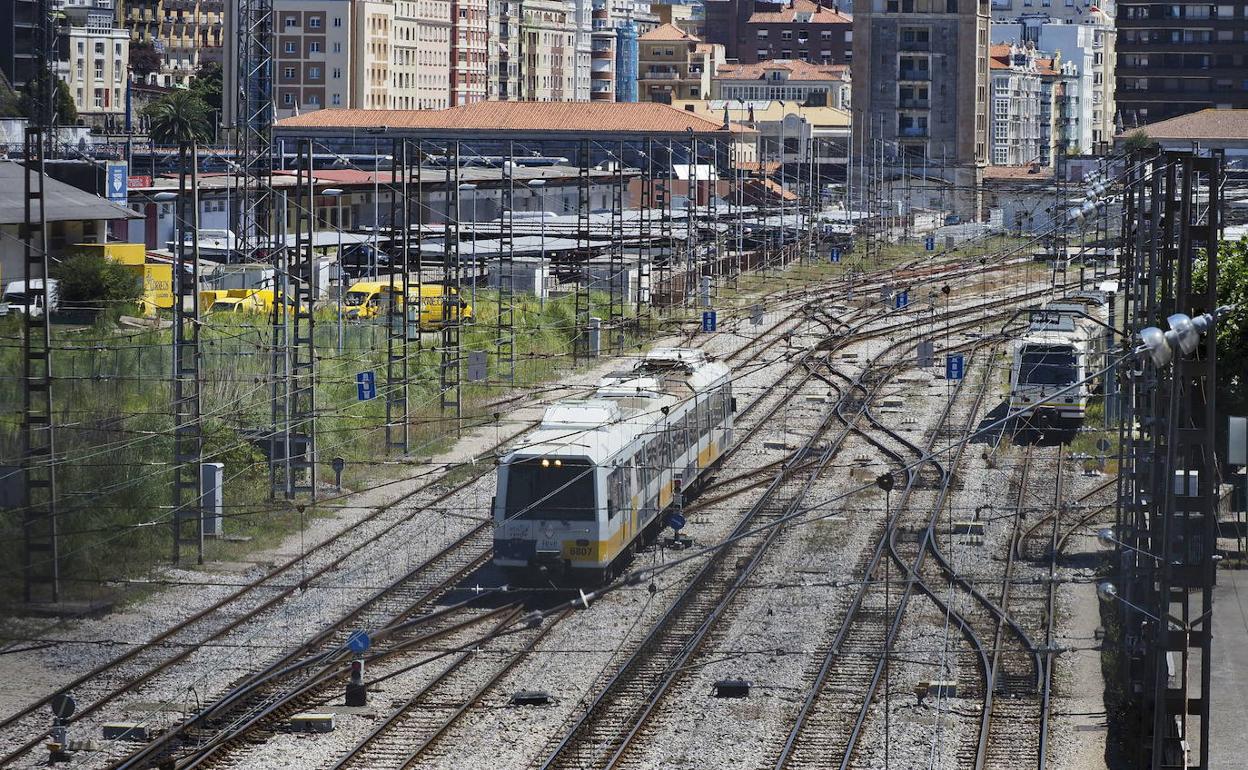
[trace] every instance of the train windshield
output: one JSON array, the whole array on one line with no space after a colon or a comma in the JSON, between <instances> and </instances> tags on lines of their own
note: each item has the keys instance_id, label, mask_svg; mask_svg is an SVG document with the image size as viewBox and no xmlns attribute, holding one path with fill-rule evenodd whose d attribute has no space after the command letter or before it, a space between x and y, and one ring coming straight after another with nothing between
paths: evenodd
<instances>
[{"instance_id":1,"label":"train windshield","mask_svg":"<svg viewBox=\"0 0 1248 770\"><path fill-rule=\"evenodd\" d=\"M586 461L548 458L518 460L507 465L506 517L510 519L536 520L594 521L596 517L594 467Z\"/></svg>"},{"instance_id":2,"label":"train windshield","mask_svg":"<svg viewBox=\"0 0 1248 770\"><path fill-rule=\"evenodd\" d=\"M1077 382L1076 358L1072 347L1065 345L1027 345L1021 352L1019 384L1064 386Z\"/></svg>"}]
</instances>

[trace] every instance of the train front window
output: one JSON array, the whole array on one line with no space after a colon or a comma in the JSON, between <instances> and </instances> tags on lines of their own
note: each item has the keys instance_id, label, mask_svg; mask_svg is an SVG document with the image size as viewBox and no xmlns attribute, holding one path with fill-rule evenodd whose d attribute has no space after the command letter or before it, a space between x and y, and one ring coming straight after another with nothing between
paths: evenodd
<instances>
[{"instance_id":1,"label":"train front window","mask_svg":"<svg viewBox=\"0 0 1248 770\"><path fill-rule=\"evenodd\" d=\"M1070 346L1045 346L1031 345L1024 348L1021 354L1019 380L1020 384L1062 386L1073 384L1077 381L1076 357Z\"/></svg>"},{"instance_id":2,"label":"train front window","mask_svg":"<svg viewBox=\"0 0 1248 770\"><path fill-rule=\"evenodd\" d=\"M521 520L547 520L592 521L596 519L594 467L586 461L549 458L534 459L511 462L507 467L506 518Z\"/></svg>"}]
</instances>

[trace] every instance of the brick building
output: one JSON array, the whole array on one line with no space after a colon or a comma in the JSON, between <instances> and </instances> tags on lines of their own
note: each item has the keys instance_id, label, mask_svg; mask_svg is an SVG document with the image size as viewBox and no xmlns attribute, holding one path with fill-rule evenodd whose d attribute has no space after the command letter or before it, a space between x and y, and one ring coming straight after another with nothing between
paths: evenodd
<instances>
[{"instance_id":1,"label":"brick building","mask_svg":"<svg viewBox=\"0 0 1248 770\"><path fill-rule=\"evenodd\" d=\"M770 59L796 59L815 64L842 64L850 62L853 55L853 21L851 16L840 11L834 3L823 3L812 0L792 0L786 3L766 3L755 0L707 0L705 5L707 41L724 44L727 58L748 64Z\"/></svg>"}]
</instances>

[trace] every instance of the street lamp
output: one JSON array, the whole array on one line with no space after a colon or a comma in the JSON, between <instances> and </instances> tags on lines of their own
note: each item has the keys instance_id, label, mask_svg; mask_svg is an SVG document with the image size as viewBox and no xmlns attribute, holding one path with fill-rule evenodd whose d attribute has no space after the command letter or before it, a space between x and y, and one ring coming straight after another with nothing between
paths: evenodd
<instances>
[{"instance_id":1,"label":"street lamp","mask_svg":"<svg viewBox=\"0 0 1248 770\"><path fill-rule=\"evenodd\" d=\"M337 350L340 356L343 350L344 342L343 315L344 311L343 305L344 293L343 268L343 234L341 213L339 213L336 229L338 237L336 269L337 289ZM321 195L337 199L344 195L344 190L337 188L330 188L321 191ZM335 208L340 208L335 200Z\"/></svg>"},{"instance_id":2,"label":"street lamp","mask_svg":"<svg viewBox=\"0 0 1248 770\"><path fill-rule=\"evenodd\" d=\"M476 290L479 274L479 264L477 260L476 248L477 232L477 197L474 193L472 196L472 213L471 217L473 238L472 245L473 279L471 293L471 303L475 311L477 304ZM470 183L463 183L458 186L458 190L463 191L475 191L478 185Z\"/></svg>"}]
</instances>

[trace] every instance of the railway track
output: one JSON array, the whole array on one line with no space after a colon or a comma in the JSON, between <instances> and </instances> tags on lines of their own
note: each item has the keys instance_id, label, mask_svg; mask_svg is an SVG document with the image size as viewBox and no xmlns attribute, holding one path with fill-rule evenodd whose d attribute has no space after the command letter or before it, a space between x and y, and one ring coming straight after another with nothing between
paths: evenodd
<instances>
[{"instance_id":1,"label":"railway track","mask_svg":"<svg viewBox=\"0 0 1248 770\"><path fill-rule=\"evenodd\" d=\"M291 559L251 585L240 589L145 643L132 648L124 655L80 677L63 690L73 690L82 703L84 690L88 695L74 722L90 716L182 661L198 647L220 639L279 605L295 591L303 588L325 575L364 546L357 546L337 556L296 583L281 584L279 578L290 576L304 563L300 557ZM436 480L409 493L395 503L372 512L360 523L369 524L398 505L437 488ZM0 727L15 727L47 705L50 696L33 703L0 723ZM44 735L40 732L6 754L2 761L6 764L17 760L38 746ZM782 336L772 335L770 341L763 346L748 343L730 354L730 358L752 347L752 359L778 343ZM411 515L392 520L368 540L369 544L378 542L395 528L409 519ZM441 493L433 501L420 506L435 505L472 485L470 480ZM333 539L315 545L302 559L322 551L329 552L337 545ZM243 603L251 596L257 597L256 603L236 614L226 613L226 609ZM773 331L800 313L799 309L772 326ZM471 531L479 535L482 526ZM259 596L271 591L271 596Z\"/></svg>"}]
</instances>

